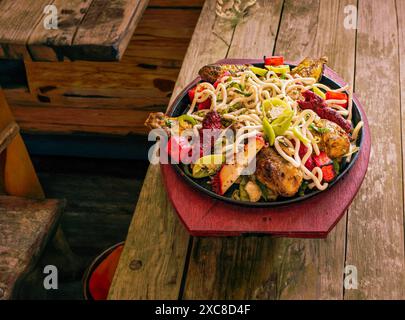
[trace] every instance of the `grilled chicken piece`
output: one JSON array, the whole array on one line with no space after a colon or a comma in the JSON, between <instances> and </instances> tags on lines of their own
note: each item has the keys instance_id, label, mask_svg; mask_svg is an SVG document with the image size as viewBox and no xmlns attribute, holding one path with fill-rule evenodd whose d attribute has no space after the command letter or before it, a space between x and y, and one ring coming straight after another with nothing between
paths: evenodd
<instances>
[{"instance_id":1,"label":"grilled chicken piece","mask_svg":"<svg viewBox=\"0 0 405 320\"><path fill-rule=\"evenodd\" d=\"M328 156L332 159L340 158L344 155L349 152L350 146L350 140L348 135L340 126L335 123L325 119L321 119L317 121L316 120L315 125L323 130L326 129L326 132L320 133L315 133L315 136L318 136L320 139L320 149L326 152Z\"/></svg>"},{"instance_id":2,"label":"grilled chicken piece","mask_svg":"<svg viewBox=\"0 0 405 320\"><path fill-rule=\"evenodd\" d=\"M230 75L234 75L238 72L243 71L249 66L245 65L225 65L213 64L211 65L207 65L203 67L199 70L199 74L203 81L213 83L223 76L227 72L231 73L230 74Z\"/></svg>"},{"instance_id":3,"label":"grilled chicken piece","mask_svg":"<svg viewBox=\"0 0 405 320\"><path fill-rule=\"evenodd\" d=\"M256 162L256 178L276 194L285 197L293 197L298 191L303 179L303 174L299 169L295 167L279 155L275 149L270 147L265 147L259 153Z\"/></svg>"},{"instance_id":4,"label":"grilled chicken piece","mask_svg":"<svg viewBox=\"0 0 405 320\"><path fill-rule=\"evenodd\" d=\"M163 128L167 127L167 121L169 118L164 113L160 112L153 112L155 113L150 113L146 121L145 122L145 126L149 127L151 129Z\"/></svg>"},{"instance_id":5,"label":"grilled chicken piece","mask_svg":"<svg viewBox=\"0 0 405 320\"><path fill-rule=\"evenodd\" d=\"M298 74L302 77L311 77L316 78L317 82L321 79L324 67L328 60L327 57L322 57L316 60L307 57L302 61L301 61L299 65L293 69L292 68L291 74L294 75Z\"/></svg>"}]
</instances>

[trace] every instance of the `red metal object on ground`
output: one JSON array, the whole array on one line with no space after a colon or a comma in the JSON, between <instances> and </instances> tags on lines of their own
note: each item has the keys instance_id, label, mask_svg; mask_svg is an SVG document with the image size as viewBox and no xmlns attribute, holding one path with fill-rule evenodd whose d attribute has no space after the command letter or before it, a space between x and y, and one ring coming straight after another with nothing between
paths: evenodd
<instances>
[{"instance_id":1,"label":"red metal object on ground","mask_svg":"<svg viewBox=\"0 0 405 320\"><path fill-rule=\"evenodd\" d=\"M233 205L213 198L191 187L175 170L171 165L162 165L162 175L169 197L181 220L191 235L196 236L239 236L249 234L265 234L296 238L325 238L343 216L357 193L366 174L370 155L370 131L363 107L355 95L354 100L362 114L364 123L363 132L363 142L358 159L349 172L330 189L301 202L275 208L255 208ZM327 76L343 86L345 82L327 66L324 71ZM224 60L228 63L255 63L260 61L254 60Z\"/></svg>"}]
</instances>

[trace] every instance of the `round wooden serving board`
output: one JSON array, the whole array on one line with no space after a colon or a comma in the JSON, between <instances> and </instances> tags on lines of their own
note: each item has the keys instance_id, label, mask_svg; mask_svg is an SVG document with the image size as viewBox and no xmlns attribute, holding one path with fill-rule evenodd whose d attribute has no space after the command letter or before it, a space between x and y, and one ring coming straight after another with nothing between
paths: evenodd
<instances>
[{"instance_id":1,"label":"round wooden serving board","mask_svg":"<svg viewBox=\"0 0 405 320\"><path fill-rule=\"evenodd\" d=\"M353 98L361 113L364 121L363 133L363 142L358 159L352 168L331 188L306 200L285 206L273 208L254 208L234 205L211 197L193 188L175 170L170 164L161 165L164 183L169 197L181 220L191 235L196 236L237 236L249 234L267 234L278 236L305 238L325 238L345 213L358 191L366 174L370 155L371 140L368 122L363 108L355 94ZM344 87L345 83L331 68L325 67L324 74ZM250 60L230 59L217 62L220 63L238 64L245 63L258 63L263 60Z\"/></svg>"}]
</instances>

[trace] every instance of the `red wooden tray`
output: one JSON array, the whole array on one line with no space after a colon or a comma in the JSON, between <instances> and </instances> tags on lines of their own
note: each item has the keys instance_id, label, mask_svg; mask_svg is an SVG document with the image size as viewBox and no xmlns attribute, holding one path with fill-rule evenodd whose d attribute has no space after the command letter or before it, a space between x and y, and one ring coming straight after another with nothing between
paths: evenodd
<instances>
[{"instance_id":1,"label":"red wooden tray","mask_svg":"<svg viewBox=\"0 0 405 320\"><path fill-rule=\"evenodd\" d=\"M163 178L169 197L181 220L191 235L196 236L237 236L249 234L270 234L276 236L303 238L325 238L341 218L353 200L359 189L366 174L369 160L371 143L369 125L363 107L355 95L354 100L362 114L364 123L363 132L363 142L358 159L349 172L343 177L330 189L301 202L275 208L254 208L238 206L215 199L193 188L179 175L171 165L161 165ZM333 71L326 66L325 75L341 85L347 84ZM252 63L261 62L261 60L238 60L222 60L218 63Z\"/></svg>"}]
</instances>

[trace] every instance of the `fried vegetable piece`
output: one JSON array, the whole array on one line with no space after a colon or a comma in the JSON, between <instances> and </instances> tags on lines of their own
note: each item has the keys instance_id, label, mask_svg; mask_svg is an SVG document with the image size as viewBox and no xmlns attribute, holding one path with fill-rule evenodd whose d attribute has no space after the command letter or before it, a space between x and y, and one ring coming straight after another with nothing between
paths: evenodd
<instances>
[{"instance_id":1,"label":"fried vegetable piece","mask_svg":"<svg viewBox=\"0 0 405 320\"><path fill-rule=\"evenodd\" d=\"M151 129L163 128L167 127L168 122L169 118L164 113L160 112L153 112L155 113L150 113L147 119L144 124L146 126Z\"/></svg>"},{"instance_id":2,"label":"fried vegetable piece","mask_svg":"<svg viewBox=\"0 0 405 320\"><path fill-rule=\"evenodd\" d=\"M261 150L257 156L256 169L256 177L260 183L264 184L268 188L276 194L285 197L292 197L297 193L303 180L303 175L301 171L283 158L271 147L266 147Z\"/></svg>"},{"instance_id":3,"label":"fried vegetable piece","mask_svg":"<svg viewBox=\"0 0 405 320\"><path fill-rule=\"evenodd\" d=\"M314 123L320 129L318 133L314 133L315 136L319 136L320 140L320 149L326 152L328 156L332 159L336 159L340 158L349 152L350 146L350 140L348 135L340 126L335 123L325 119L320 119Z\"/></svg>"},{"instance_id":4,"label":"fried vegetable piece","mask_svg":"<svg viewBox=\"0 0 405 320\"><path fill-rule=\"evenodd\" d=\"M324 68L324 65L327 63L328 59L327 57L322 57L318 59L312 59L307 57L302 61L301 61L299 65L293 69L292 68L291 74L294 75L298 74L302 77L311 77L315 78L317 82L321 79Z\"/></svg>"},{"instance_id":5,"label":"fried vegetable piece","mask_svg":"<svg viewBox=\"0 0 405 320\"><path fill-rule=\"evenodd\" d=\"M299 107L303 110L308 109L313 110L320 117L331 121L337 124L349 134L352 130L352 126L351 122L342 117L337 111L326 105L324 100L313 92L309 90L307 90L301 93L305 100L299 100L298 103Z\"/></svg>"},{"instance_id":6,"label":"fried vegetable piece","mask_svg":"<svg viewBox=\"0 0 405 320\"><path fill-rule=\"evenodd\" d=\"M238 72L243 71L250 66L246 65L228 65L210 64L212 65L207 65L203 67L199 70L199 74L203 81L209 82L213 84L214 83L220 78L228 74L229 75L234 75Z\"/></svg>"}]
</instances>

